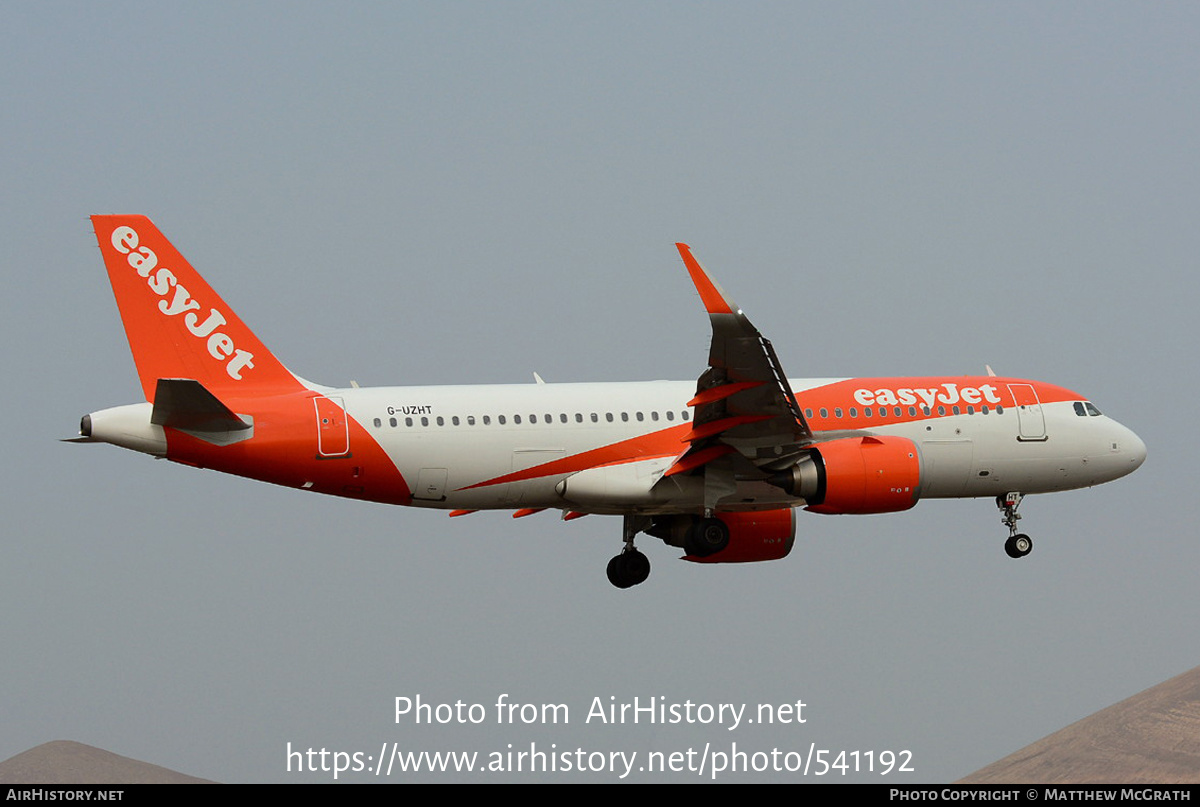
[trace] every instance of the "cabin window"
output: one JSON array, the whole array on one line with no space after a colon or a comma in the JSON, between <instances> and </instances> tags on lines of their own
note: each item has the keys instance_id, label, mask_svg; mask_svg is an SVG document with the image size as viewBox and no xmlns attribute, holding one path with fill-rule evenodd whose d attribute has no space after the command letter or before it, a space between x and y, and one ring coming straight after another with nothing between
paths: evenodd
<instances>
[{"instance_id":1,"label":"cabin window","mask_svg":"<svg viewBox=\"0 0 1200 807\"><path fill-rule=\"evenodd\" d=\"M392 427L396 427L397 425L397 419L393 417L389 419L390 425Z\"/></svg>"},{"instance_id":2,"label":"cabin window","mask_svg":"<svg viewBox=\"0 0 1200 807\"><path fill-rule=\"evenodd\" d=\"M610 412L605 415L607 422L611 423L612 422L614 421L614 417L612 413Z\"/></svg>"},{"instance_id":3,"label":"cabin window","mask_svg":"<svg viewBox=\"0 0 1200 807\"><path fill-rule=\"evenodd\" d=\"M513 416L513 422L518 425L522 423L520 414Z\"/></svg>"},{"instance_id":4,"label":"cabin window","mask_svg":"<svg viewBox=\"0 0 1200 807\"><path fill-rule=\"evenodd\" d=\"M666 418L669 422L674 420L674 413L672 410L668 410L665 414L666 414Z\"/></svg>"},{"instance_id":5,"label":"cabin window","mask_svg":"<svg viewBox=\"0 0 1200 807\"><path fill-rule=\"evenodd\" d=\"M834 409L834 413L835 417L839 419L843 417L843 410L839 407Z\"/></svg>"},{"instance_id":6,"label":"cabin window","mask_svg":"<svg viewBox=\"0 0 1200 807\"><path fill-rule=\"evenodd\" d=\"M687 409L681 412L681 416L682 420L687 421L690 419L690 413Z\"/></svg>"},{"instance_id":7,"label":"cabin window","mask_svg":"<svg viewBox=\"0 0 1200 807\"><path fill-rule=\"evenodd\" d=\"M621 418L622 422L628 422L629 418L628 413L626 412L622 412L621 414Z\"/></svg>"},{"instance_id":8,"label":"cabin window","mask_svg":"<svg viewBox=\"0 0 1200 807\"><path fill-rule=\"evenodd\" d=\"M476 425L475 424L475 416L467 416L467 425L472 426Z\"/></svg>"},{"instance_id":9,"label":"cabin window","mask_svg":"<svg viewBox=\"0 0 1200 807\"><path fill-rule=\"evenodd\" d=\"M869 418L873 416L873 409L870 407L864 407L864 416Z\"/></svg>"},{"instance_id":10,"label":"cabin window","mask_svg":"<svg viewBox=\"0 0 1200 807\"><path fill-rule=\"evenodd\" d=\"M643 412L639 411L637 412L636 413L636 420L640 422L644 421L644 416Z\"/></svg>"},{"instance_id":11,"label":"cabin window","mask_svg":"<svg viewBox=\"0 0 1200 807\"><path fill-rule=\"evenodd\" d=\"M441 416L437 416L436 421L438 426L444 426L444 418Z\"/></svg>"},{"instance_id":12,"label":"cabin window","mask_svg":"<svg viewBox=\"0 0 1200 807\"><path fill-rule=\"evenodd\" d=\"M427 427L429 425L429 421L428 417L422 417L421 420L421 424L423 427Z\"/></svg>"},{"instance_id":13,"label":"cabin window","mask_svg":"<svg viewBox=\"0 0 1200 807\"><path fill-rule=\"evenodd\" d=\"M943 405L939 405L937 410L939 416L944 416L946 413L945 407Z\"/></svg>"},{"instance_id":14,"label":"cabin window","mask_svg":"<svg viewBox=\"0 0 1200 807\"><path fill-rule=\"evenodd\" d=\"M895 406L893 412L894 416L898 418L902 416L902 410L900 406Z\"/></svg>"},{"instance_id":15,"label":"cabin window","mask_svg":"<svg viewBox=\"0 0 1200 807\"><path fill-rule=\"evenodd\" d=\"M659 418L659 414L657 411L653 411L650 413L651 417L652 421L658 422Z\"/></svg>"},{"instance_id":16,"label":"cabin window","mask_svg":"<svg viewBox=\"0 0 1200 807\"><path fill-rule=\"evenodd\" d=\"M482 416L482 421L483 425L490 425L491 420L490 416L486 415Z\"/></svg>"},{"instance_id":17,"label":"cabin window","mask_svg":"<svg viewBox=\"0 0 1200 807\"><path fill-rule=\"evenodd\" d=\"M378 428L382 426L382 422L380 418L375 418L373 422L375 427Z\"/></svg>"},{"instance_id":18,"label":"cabin window","mask_svg":"<svg viewBox=\"0 0 1200 807\"><path fill-rule=\"evenodd\" d=\"M824 408L819 409L820 417L825 418L829 417L828 416L828 409Z\"/></svg>"},{"instance_id":19,"label":"cabin window","mask_svg":"<svg viewBox=\"0 0 1200 807\"><path fill-rule=\"evenodd\" d=\"M577 423L582 423L584 419L582 413L576 413L575 415L575 419Z\"/></svg>"},{"instance_id":20,"label":"cabin window","mask_svg":"<svg viewBox=\"0 0 1200 807\"><path fill-rule=\"evenodd\" d=\"M961 414L961 410L959 405L954 405L952 409L953 413L953 414L957 415Z\"/></svg>"}]
</instances>

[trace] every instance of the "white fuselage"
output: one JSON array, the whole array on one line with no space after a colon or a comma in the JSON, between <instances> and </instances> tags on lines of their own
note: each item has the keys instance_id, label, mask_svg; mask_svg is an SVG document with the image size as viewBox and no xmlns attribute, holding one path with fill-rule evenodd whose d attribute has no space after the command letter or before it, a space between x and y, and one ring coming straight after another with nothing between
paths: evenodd
<instances>
[{"instance_id":1,"label":"white fuselage","mask_svg":"<svg viewBox=\"0 0 1200 807\"><path fill-rule=\"evenodd\" d=\"M652 382L420 387L328 390L328 397L343 401L347 412L374 437L412 487L414 506L473 509L571 506L556 489L561 481L595 464L570 460L613 445L637 446L639 440L657 435L640 459L626 450L613 467L628 466L629 475L661 473L687 446L678 437L689 431L691 411L686 403L695 392L695 382ZM1131 430L1102 415L1078 415L1073 400L1040 404L1042 424L1032 437L1022 439L1021 407L972 407L972 413L924 416L919 406L915 418L906 418L909 407L901 407L901 418L874 416L873 422L833 417L834 406L823 419L812 411L814 437L819 440L870 434L906 437L919 447L922 465L922 498L995 496L1010 490L1038 493L1086 487L1121 477L1137 468L1145 457L1145 445ZM739 503L746 509L804 503L769 485L743 482L723 504ZM803 408L807 391L846 381L842 379L792 379L791 384ZM697 493L684 490L666 509L675 509ZM615 501L611 508L579 506L586 511L622 511L629 508ZM642 501L641 510L663 509Z\"/></svg>"}]
</instances>

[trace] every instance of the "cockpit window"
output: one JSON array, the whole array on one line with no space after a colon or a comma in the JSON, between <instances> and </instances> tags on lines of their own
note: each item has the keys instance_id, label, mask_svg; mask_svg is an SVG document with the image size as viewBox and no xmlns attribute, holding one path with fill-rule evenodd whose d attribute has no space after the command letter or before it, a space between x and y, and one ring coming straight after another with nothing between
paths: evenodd
<instances>
[{"instance_id":1,"label":"cockpit window","mask_svg":"<svg viewBox=\"0 0 1200 807\"><path fill-rule=\"evenodd\" d=\"M1101 412L1092 403L1088 402L1084 402L1084 406L1085 406L1087 410L1089 415L1094 416L1100 416Z\"/></svg>"},{"instance_id":2,"label":"cockpit window","mask_svg":"<svg viewBox=\"0 0 1200 807\"><path fill-rule=\"evenodd\" d=\"M1084 406L1083 402L1074 402L1073 406L1074 406L1075 413L1079 416L1083 417L1088 416Z\"/></svg>"}]
</instances>

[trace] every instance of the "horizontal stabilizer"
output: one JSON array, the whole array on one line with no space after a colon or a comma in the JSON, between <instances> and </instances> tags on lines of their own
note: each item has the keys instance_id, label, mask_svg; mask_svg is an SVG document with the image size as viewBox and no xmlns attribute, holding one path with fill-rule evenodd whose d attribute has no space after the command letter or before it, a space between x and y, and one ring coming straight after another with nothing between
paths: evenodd
<instances>
[{"instance_id":1,"label":"horizontal stabilizer","mask_svg":"<svg viewBox=\"0 0 1200 807\"><path fill-rule=\"evenodd\" d=\"M253 428L251 424L228 408L197 380L158 378L151 418L153 424L189 432L237 432Z\"/></svg>"}]
</instances>

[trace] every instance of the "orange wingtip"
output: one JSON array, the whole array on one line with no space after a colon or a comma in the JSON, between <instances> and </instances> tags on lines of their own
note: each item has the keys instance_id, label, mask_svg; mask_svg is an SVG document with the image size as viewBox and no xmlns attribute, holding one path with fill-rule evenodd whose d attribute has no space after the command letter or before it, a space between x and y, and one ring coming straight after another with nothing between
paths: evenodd
<instances>
[{"instance_id":1,"label":"orange wingtip","mask_svg":"<svg viewBox=\"0 0 1200 807\"><path fill-rule=\"evenodd\" d=\"M692 280L709 314L728 314L733 313L734 307L717 284L711 278L692 254L689 245L678 241L676 245Z\"/></svg>"}]
</instances>

